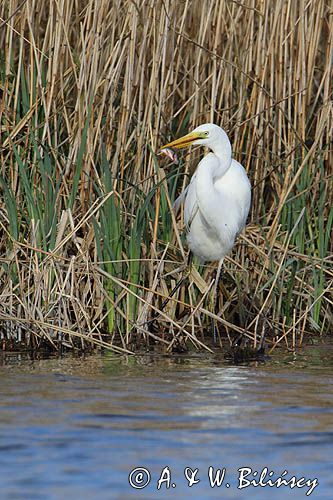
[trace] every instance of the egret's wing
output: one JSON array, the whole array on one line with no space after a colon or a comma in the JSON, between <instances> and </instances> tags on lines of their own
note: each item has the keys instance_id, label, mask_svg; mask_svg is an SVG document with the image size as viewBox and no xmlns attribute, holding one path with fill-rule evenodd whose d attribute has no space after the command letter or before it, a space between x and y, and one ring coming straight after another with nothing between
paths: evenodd
<instances>
[{"instance_id":1,"label":"egret's wing","mask_svg":"<svg viewBox=\"0 0 333 500\"><path fill-rule=\"evenodd\" d=\"M215 182L215 186L221 201L221 210L223 207L223 223L229 227L234 232L235 236L239 234L245 226L251 203L251 186L245 170L240 163L233 159L230 167L223 177Z\"/></svg>"},{"instance_id":2,"label":"egret's wing","mask_svg":"<svg viewBox=\"0 0 333 500\"><path fill-rule=\"evenodd\" d=\"M173 205L173 210L175 215L177 215L178 212L182 203L186 200L185 199L189 186L187 186L183 192L178 196Z\"/></svg>"}]
</instances>

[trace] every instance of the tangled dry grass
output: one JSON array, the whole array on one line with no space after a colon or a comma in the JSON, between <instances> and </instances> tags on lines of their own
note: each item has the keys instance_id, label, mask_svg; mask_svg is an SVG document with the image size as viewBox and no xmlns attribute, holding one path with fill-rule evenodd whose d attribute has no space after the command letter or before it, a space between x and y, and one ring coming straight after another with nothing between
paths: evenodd
<instances>
[{"instance_id":1,"label":"tangled dry grass","mask_svg":"<svg viewBox=\"0 0 333 500\"><path fill-rule=\"evenodd\" d=\"M211 120L223 126L231 138L235 157L246 167L254 189L249 225L226 264L220 295L218 320L228 343L242 334L256 346L264 331L268 345L294 347L313 336L327 334L332 326L332 164L332 90L333 6L326 0L204 0L79 0L7 0L0 5L0 162L0 327L4 343L38 348L46 343L53 348L101 346L129 352L148 344L171 350L181 345L210 349L208 297L214 270L213 264L197 270L162 311L161 306L179 277L185 253L182 216L177 222L171 210L173 200L186 184L200 153L195 150L185 157L178 168L168 166L154 155L159 145L201 123ZM159 326L155 332L147 322L154 314Z\"/></svg>"}]
</instances>

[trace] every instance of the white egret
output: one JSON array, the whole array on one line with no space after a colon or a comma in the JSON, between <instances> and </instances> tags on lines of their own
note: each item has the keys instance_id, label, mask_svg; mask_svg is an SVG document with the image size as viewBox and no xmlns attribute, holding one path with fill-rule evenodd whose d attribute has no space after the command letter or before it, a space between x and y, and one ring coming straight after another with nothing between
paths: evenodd
<instances>
[{"instance_id":1,"label":"white egret","mask_svg":"<svg viewBox=\"0 0 333 500\"><path fill-rule=\"evenodd\" d=\"M207 146L212 151L200 161L188 187L181 194L175 204L176 208L184 201L184 214L187 231L187 241L191 252L203 261L219 261L215 284L214 297L216 297L218 283L224 258L231 250L237 236L245 226L251 203L251 186L245 170L241 164L232 158L231 144L225 131L220 127L212 123L208 123L199 126L190 133L163 146L162 151L166 148L180 149L195 145Z\"/></svg>"}]
</instances>

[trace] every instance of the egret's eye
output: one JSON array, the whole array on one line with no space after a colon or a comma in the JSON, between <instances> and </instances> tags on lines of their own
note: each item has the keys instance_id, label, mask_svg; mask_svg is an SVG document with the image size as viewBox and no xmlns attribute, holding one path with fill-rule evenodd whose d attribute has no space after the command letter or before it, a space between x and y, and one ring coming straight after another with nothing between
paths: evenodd
<instances>
[{"instance_id":1,"label":"egret's eye","mask_svg":"<svg viewBox=\"0 0 333 500\"><path fill-rule=\"evenodd\" d=\"M203 135L208 136L209 134L209 132L207 131L203 133L205 134Z\"/></svg>"}]
</instances>

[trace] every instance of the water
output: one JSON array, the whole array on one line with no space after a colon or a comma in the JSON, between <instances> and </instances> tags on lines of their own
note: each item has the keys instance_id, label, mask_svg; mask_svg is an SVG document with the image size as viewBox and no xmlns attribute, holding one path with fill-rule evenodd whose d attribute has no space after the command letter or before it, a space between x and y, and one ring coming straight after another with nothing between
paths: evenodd
<instances>
[{"instance_id":1,"label":"water","mask_svg":"<svg viewBox=\"0 0 333 500\"><path fill-rule=\"evenodd\" d=\"M333 499L332 465L333 461L333 346L307 348L298 355L277 356L265 363L231 367L217 357L169 358L121 358L111 355L75 359L71 358L31 361L3 354L0 393L0 499L94 499L182 499L186 498L261 499L304 499L312 487L311 499ZM299 488L246 485L246 480L257 480L266 466L273 473L272 480L276 480L286 469L285 478L310 484ZM150 482L146 488L134 489L128 482L129 472L138 467L149 470ZM222 485L212 488L209 483L208 471L210 466L226 471ZM240 470L247 467L253 471L239 484ZM188 487L191 474L198 482ZM157 490L158 479L162 487ZM316 478L319 484L312 483Z\"/></svg>"}]
</instances>

